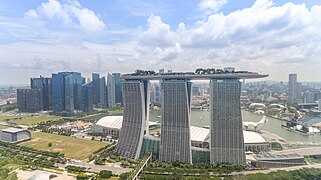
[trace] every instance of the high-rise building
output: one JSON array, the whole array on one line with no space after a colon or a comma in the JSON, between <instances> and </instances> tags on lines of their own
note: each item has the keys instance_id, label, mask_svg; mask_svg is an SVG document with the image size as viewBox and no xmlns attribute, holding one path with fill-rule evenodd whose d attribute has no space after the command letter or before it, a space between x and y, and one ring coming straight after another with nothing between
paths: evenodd
<instances>
[{"instance_id":1,"label":"high-rise building","mask_svg":"<svg viewBox=\"0 0 321 180\"><path fill-rule=\"evenodd\" d=\"M301 102L302 96L302 83L301 82L297 82L297 92L296 96L297 102Z\"/></svg>"},{"instance_id":2,"label":"high-rise building","mask_svg":"<svg viewBox=\"0 0 321 180\"><path fill-rule=\"evenodd\" d=\"M42 89L17 89L17 102L18 108L20 112L28 112L32 113L40 111L43 109L43 93Z\"/></svg>"},{"instance_id":3,"label":"high-rise building","mask_svg":"<svg viewBox=\"0 0 321 180\"><path fill-rule=\"evenodd\" d=\"M100 95L100 99L99 106L102 107L107 107L107 90L106 83L106 79L107 78L103 77L101 78L100 79L100 91L99 89Z\"/></svg>"},{"instance_id":4,"label":"high-rise building","mask_svg":"<svg viewBox=\"0 0 321 180\"><path fill-rule=\"evenodd\" d=\"M151 102L152 104L156 104L160 105L161 103L161 92L159 83L153 83L152 85L151 98Z\"/></svg>"},{"instance_id":5,"label":"high-rise building","mask_svg":"<svg viewBox=\"0 0 321 180\"><path fill-rule=\"evenodd\" d=\"M84 84L82 90L83 90L82 97L83 95L83 100L82 111L85 112L91 112L93 109L93 101L92 84L90 83L86 83L88 84Z\"/></svg>"},{"instance_id":6,"label":"high-rise building","mask_svg":"<svg viewBox=\"0 0 321 180\"><path fill-rule=\"evenodd\" d=\"M289 74L288 92L288 103L292 104L293 103L297 102L297 94L298 96L297 87L297 74Z\"/></svg>"},{"instance_id":7,"label":"high-rise building","mask_svg":"<svg viewBox=\"0 0 321 180\"><path fill-rule=\"evenodd\" d=\"M191 104L191 83L187 80L165 79L161 81L162 103L161 105L162 109L161 132L160 153L160 161L169 162L173 162L177 161L182 162L191 163L191 149L190 126Z\"/></svg>"},{"instance_id":8,"label":"high-rise building","mask_svg":"<svg viewBox=\"0 0 321 180\"><path fill-rule=\"evenodd\" d=\"M122 89L121 85L122 87L122 82L120 73L112 73L113 77L114 77L115 87L115 103L118 104L122 104L123 102Z\"/></svg>"},{"instance_id":9,"label":"high-rise building","mask_svg":"<svg viewBox=\"0 0 321 180\"><path fill-rule=\"evenodd\" d=\"M98 105L100 102L100 75L95 73L92 73L92 86L93 100L93 104L97 106L98 106Z\"/></svg>"},{"instance_id":10,"label":"high-rise building","mask_svg":"<svg viewBox=\"0 0 321 180\"><path fill-rule=\"evenodd\" d=\"M31 89L41 89L43 93L43 110L49 110L49 109L51 106L51 78L46 78L41 76L38 78L30 78Z\"/></svg>"},{"instance_id":11,"label":"high-rise building","mask_svg":"<svg viewBox=\"0 0 321 180\"><path fill-rule=\"evenodd\" d=\"M115 80L113 75L112 74L108 74L107 79L107 91L108 107L111 108L116 106L115 100L116 102L115 89Z\"/></svg>"},{"instance_id":12,"label":"high-rise building","mask_svg":"<svg viewBox=\"0 0 321 180\"><path fill-rule=\"evenodd\" d=\"M211 119L210 124L210 162L214 164L226 163L231 164L245 164L245 160L244 143L242 127L242 119L241 115L240 102L241 84L238 79L211 79L210 84L210 115Z\"/></svg>"},{"instance_id":13,"label":"high-rise building","mask_svg":"<svg viewBox=\"0 0 321 180\"><path fill-rule=\"evenodd\" d=\"M149 85L147 81L137 80L132 80L128 81L124 81L122 84L122 91L124 99L123 106L124 104L124 109L122 127L119 138L118 143L115 149L116 153L124 157L135 159L139 158L141 148L144 134L148 134L148 125L149 103Z\"/></svg>"},{"instance_id":14,"label":"high-rise building","mask_svg":"<svg viewBox=\"0 0 321 180\"><path fill-rule=\"evenodd\" d=\"M74 72L60 72L57 74L52 74L52 104L53 110L55 114L66 115L72 115L74 112L76 106L77 109L81 109L82 103L82 78L80 73Z\"/></svg>"},{"instance_id":15,"label":"high-rise building","mask_svg":"<svg viewBox=\"0 0 321 180\"><path fill-rule=\"evenodd\" d=\"M306 103L314 103L315 101L315 93L314 92L306 91L308 92L304 92L303 95L303 102Z\"/></svg>"}]
</instances>

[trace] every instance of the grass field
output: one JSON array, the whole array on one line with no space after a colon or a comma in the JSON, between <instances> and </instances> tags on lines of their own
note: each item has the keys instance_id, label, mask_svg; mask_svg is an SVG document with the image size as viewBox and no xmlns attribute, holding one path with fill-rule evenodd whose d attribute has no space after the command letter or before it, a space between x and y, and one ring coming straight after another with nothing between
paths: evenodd
<instances>
[{"instance_id":1,"label":"grass field","mask_svg":"<svg viewBox=\"0 0 321 180\"><path fill-rule=\"evenodd\" d=\"M32 116L34 117L30 117L24 118L20 120L16 120L14 121L18 124L25 125L31 125L36 124L41 122L45 122L50 120L54 120L53 121L61 119L61 117L57 116Z\"/></svg>"},{"instance_id":2,"label":"grass field","mask_svg":"<svg viewBox=\"0 0 321 180\"><path fill-rule=\"evenodd\" d=\"M116 109L114 110L110 110L108 111L108 115L113 116L119 115L123 115L123 110L121 109Z\"/></svg>"},{"instance_id":3,"label":"grass field","mask_svg":"<svg viewBox=\"0 0 321 180\"><path fill-rule=\"evenodd\" d=\"M32 140L25 142L19 144L22 146L24 146L47 151L60 152L65 154L65 157L70 158L81 160L85 159L90 156L93 152L105 146L107 144L101 143L103 142L84 140L80 139L76 139L72 137L65 136L46 133L40 132L32 132ZM52 142L52 147L48 147L48 142Z\"/></svg>"}]
</instances>

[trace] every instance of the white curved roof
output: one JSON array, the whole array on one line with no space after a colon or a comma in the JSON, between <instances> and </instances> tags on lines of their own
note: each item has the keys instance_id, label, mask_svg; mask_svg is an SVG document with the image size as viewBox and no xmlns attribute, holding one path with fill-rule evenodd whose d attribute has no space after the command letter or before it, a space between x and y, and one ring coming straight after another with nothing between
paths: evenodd
<instances>
[{"instance_id":1,"label":"white curved roof","mask_svg":"<svg viewBox=\"0 0 321 180\"><path fill-rule=\"evenodd\" d=\"M102 126L117 129L121 129L123 118L123 116L107 116L102 118L95 124ZM191 141L199 141L203 142L205 141L209 141L209 133L210 133L209 129L200 127L190 126L191 137ZM244 142L245 144L262 143L267 143L267 141L259 134L255 132L245 131L243 131L244 138ZM149 125L156 124L158 124L155 122L149 122Z\"/></svg>"},{"instance_id":2,"label":"white curved roof","mask_svg":"<svg viewBox=\"0 0 321 180\"><path fill-rule=\"evenodd\" d=\"M253 103L249 105L249 108L261 108L265 109L266 107L264 104L260 103Z\"/></svg>"},{"instance_id":3,"label":"white curved roof","mask_svg":"<svg viewBox=\"0 0 321 180\"><path fill-rule=\"evenodd\" d=\"M121 129L122 126L123 116L106 116L97 121L96 125L98 125L111 128L117 129Z\"/></svg>"},{"instance_id":4,"label":"white curved roof","mask_svg":"<svg viewBox=\"0 0 321 180\"><path fill-rule=\"evenodd\" d=\"M204 142L209 136L209 129L197 127L193 126L190 126L191 140L192 141L199 141Z\"/></svg>"},{"instance_id":5,"label":"white curved roof","mask_svg":"<svg viewBox=\"0 0 321 180\"><path fill-rule=\"evenodd\" d=\"M106 116L102 118L96 122L96 125L99 125L105 127L116 129L121 129L122 126L123 116ZM157 122L153 122L149 121L149 126L158 124Z\"/></svg>"},{"instance_id":6,"label":"white curved roof","mask_svg":"<svg viewBox=\"0 0 321 180\"><path fill-rule=\"evenodd\" d=\"M262 143L267 143L267 141L259 134L255 132L247 131L243 131L244 139L244 143L247 144Z\"/></svg>"},{"instance_id":7,"label":"white curved roof","mask_svg":"<svg viewBox=\"0 0 321 180\"><path fill-rule=\"evenodd\" d=\"M271 104L266 107L271 108L283 108L286 107L280 104Z\"/></svg>"}]
</instances>

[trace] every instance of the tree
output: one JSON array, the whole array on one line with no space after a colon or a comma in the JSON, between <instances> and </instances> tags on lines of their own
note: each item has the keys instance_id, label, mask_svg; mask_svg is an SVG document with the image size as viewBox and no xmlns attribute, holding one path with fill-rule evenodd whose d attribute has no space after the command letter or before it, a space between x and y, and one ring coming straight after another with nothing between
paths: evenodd
<instances>
[{"instance_id":1,"label":"tree","mask_svg":"<svg viewBox=\"0 0 321 180\"><path fill-rule=\"evenodd\" d=\"M107 170L103 170L99 172L99 177L104 178L110 178L112 176L112 172Z\"/></svg>"},{"instance_id":2,"label":"tree","mask_svg":"<svg viewBox=\"0 0 321 180\"><path fill-rule=\"evenodd\" d=\"M83 173L79 173L76 178L78 180L87 180L89 178L86 174L82 172Z\"/></svg>"},{"instance_id":3,"label":"tree","mask_svg":"<svg viewBox=\"0 0 321 180\"><path fill-rule=\"evenodd\" d=\"M48 147L52 147L52 142L49 142L48 145Z\"/></svg>"}]
</instances>

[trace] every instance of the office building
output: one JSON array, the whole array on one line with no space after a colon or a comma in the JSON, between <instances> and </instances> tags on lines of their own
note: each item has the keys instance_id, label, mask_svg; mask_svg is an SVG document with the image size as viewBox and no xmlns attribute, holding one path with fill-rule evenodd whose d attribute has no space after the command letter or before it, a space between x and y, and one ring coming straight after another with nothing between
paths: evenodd
<instances>
[{"instance_id":1,"label":"office building","mask_svg":"<svg viewBox=\"0 0 321 180\"><path fill-rule=\"evenodd\" d=\"M88 84L84 84L82 88L82 93L83 91L82 95L83 100L82 111L85 112L92 112L93 108L93 101L92 84L90 83L86 83Z\"/></svg>"},{"instance_id":2,"label":"office building","mask_svg":"<svg viewBox=\"0 0 321 180\"><path fill-rule=\"evenodd\" d=\"M147 81L137 80L132 80L128 81L124 81L122 84L122 91L124 99L123 106L124 104L124 109L122 127L119 138L118 143L115 149L116 153L126 158L135 159L139 158L144 134L148 134L149 95L149 84Z\"/></svg>"},{"instance_id":3,"label":"office building","mask_svg":"<svg viewBox=\"0 0 321 180\"><path fill-rule=\"evenodd\" d=\"M190 133L191 97L191 84L188 80L164 79L161 83L161 91L163 96L161 105L162 109L161 130L160 155L159 157L160 161L169 162L173 162L177 161L182 162L191 163L191 144Z\"/></svg>"},{"instance_id":4,"label":"office building","mask_svg":"<svg viewBox=\"0 0 321 180\"><path fill-rule=\"evenodd\" d=\"M314 92L306 91L308 92L304 92L303 95L303 102L306 103L314 103L315 101L315 93Z\"/></svg>"},{"instance_id":5,"label":"office building","mask_svg":"<svg viewBox=\"0 0 321 180\"><path fill-rule=\"evenodd\" d=\"M93 103L95 106L99 106L98 105L100 102L100 75L96 73L92 73L92 87L93 99Z\"/></svg>"},{"instance_id":6,"label":"office building","mask_svg":"<svg viewBox=\"0 0 321 180\"><path fill-rule=\"evenodd\" d=\"M298 91L297 74L289 74L288 92L288 103L292 104L293 103L297 102Z\"/></svg>"},{"instance_id":7,"label":"office building","mask_svg":"<svg viewBox=\"0 0 321 180\"><path fill-rule=\"evenodd\" d=\"M115 89L115 103L118 104L122 104L123 102L122 89L121 85L122 87L122 82L120 73L112 73L113 77L114 77Z\"/></svg>"},{"instance_id":8,"label":"office building","mask_svg":"<svg viewBox=\"0 0 321 180\"><path fill-rule=\"evenodd\" d=\"M243 136L241 111L240 106L240 102L241 84L238 79L211 79L210 84L210 115L211 119L210 124L210 162L213 164L219 164L223 163L234 164L245 164L244 140Z\"/></svg>"},{"instance_id":9,"label":"office building","mask_svg":"<svg viewBox=\"0 0 321 180\"><path fill-rule=\"evenodd\" d=\"M115 87L115 80L113 75L112 74L108 74L107 79L107 95L108 103L107 103L109 108L115 107L116 106L116 102Z\"/></svg>"},{"instance_id":10,"label":"office building","mask_svg":"<svg viewBox=\"0 0 321 180\"><path fill-rule=\"evenodd\" d=\"M107 92L106 79L107 78L103 77L101 78L100 79L100 88L99 93L100 91L100 96L99 107L101 107L106 108L107 106Z\"/></svg>"},{"instance_id":11,"label":"office building","mask_svg":"<svg viewBox=\"0 0 321 180\"><path fill-rule=\"evenodd\" d=\"M55 114L62 115L67 115L65 116L73 115L75 108L77 109L81 109L82 105L82 78L80 73L74 72L60 72L57 74L52 74L52 103L53 111Z\"/></svg>"},{"instance_id":12,"label":"office building","mask_svg":"<svg viewBox=\"0 0 321 180\"><path fill-rule=\"evenodd\" d=\"M51 107L51 78L46 78L41 76L38 78L30 78L30 81L31 89L41 89L43 93L43 110L49 110Z\"/></svg>"},{"instance_id":13,"label":"office building","mask_svg":"<svg viewBox=\"0 0 321 180\"><path fill-rule=\"evenodd\" d=\"M18 108L20 112L27 112L34 113L43 110L43 91L40 89L17 89L17 102Z\"/></svg>"},{"instance_id":14,"label":"office building","mask_svg":"<svg viewBox=\"0 0 321 180\"><path fill-rule=\"evenodd\" d=\"M160 105L161 103L161 92L159 83L154 83L152 84L151 97L151 103L154 105Z\"/></svg>"}]
</instances>

